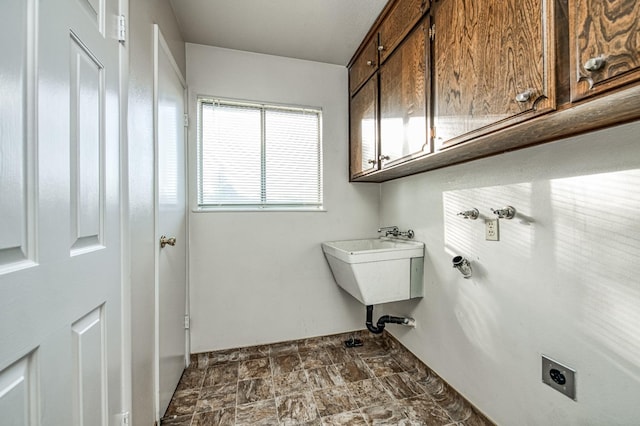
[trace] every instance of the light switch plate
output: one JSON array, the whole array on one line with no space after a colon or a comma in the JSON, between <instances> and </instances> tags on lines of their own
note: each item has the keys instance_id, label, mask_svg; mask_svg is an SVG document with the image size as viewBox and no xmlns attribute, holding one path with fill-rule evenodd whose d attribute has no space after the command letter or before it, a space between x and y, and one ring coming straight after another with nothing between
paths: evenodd
<instances>
[{"instance_id":1,"label":"light switch plate","mask_svg":"<svg viewBox=\"0 0 640 426\"><path fill-rule=\"evenodd\" d=\"M499 241L499 219L485 219L485 239L488 241Z\"/></svg>"},{"instance_id":2,"label":"light switch plate","mask_svg":"<svg viewBox=\"0 0 640 426\"><path fill-rule=\"evenodd\" d=\"M576 371L542 354L542 381L571 399L576 400L576 384L575 377Z\"/></svg>"}]
</instances>

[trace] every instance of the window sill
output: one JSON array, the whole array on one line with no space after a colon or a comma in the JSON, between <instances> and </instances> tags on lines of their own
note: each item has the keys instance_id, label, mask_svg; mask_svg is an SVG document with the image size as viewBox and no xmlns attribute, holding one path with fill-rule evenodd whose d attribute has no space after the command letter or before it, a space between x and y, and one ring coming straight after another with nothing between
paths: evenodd
<instances>
[{"instance_id":1,"label":"window sill","mask_svg":"<svg viewBox=\"0 0 640 426\"><path fill-rule=\"evenodd\" d=\"M253 207L241 208L237 207L223 208L215 208L199 207L191 210L192 213L222 213L245 212L249 213L256 212L261 212L265 213L270 212L284 212L291 213L289 212L310 213L323 213L328 211L324 208L303 208L305 207L297 208L291 207L287 208L283 207L269 208L259 208Z\"/></svg>"}]
</instances>

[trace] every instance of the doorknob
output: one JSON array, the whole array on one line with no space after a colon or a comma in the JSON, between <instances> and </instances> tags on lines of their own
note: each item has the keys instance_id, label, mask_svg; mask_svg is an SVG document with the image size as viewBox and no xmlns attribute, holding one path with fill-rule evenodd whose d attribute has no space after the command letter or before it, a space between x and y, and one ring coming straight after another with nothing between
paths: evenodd
<instances>
[{"instance_id":1,"label":"doorknob","mask_svg":"<svg viewBox=\"0 0 640 426\"><path fill-rule=\"evenodd\" d=\"M176 240L176 238L174 237L167 238L166 236L162 235L160 238L160 244L161 248L164 248L166 245L175 246Z\"/></svg>"}]
</instances>

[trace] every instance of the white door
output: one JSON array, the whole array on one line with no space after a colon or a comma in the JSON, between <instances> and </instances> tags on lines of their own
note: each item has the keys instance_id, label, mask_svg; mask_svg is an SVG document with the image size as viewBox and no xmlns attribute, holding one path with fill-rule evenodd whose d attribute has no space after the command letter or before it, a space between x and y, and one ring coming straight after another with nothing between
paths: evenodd
<instances>
[{"instance_id":1,"label":"white door","mask_svg":"<svg viewBox=\"0 0 640 426\"><path fill-rule=\"evenodd\" d=\"M0 0L0 209L0 425L72 425L103 426L116 423L121 401L121 278L119 160L119 104L118 81L117 0Z\"/></svg>"},{"instance_id":2,"label":"white door","mask_svg":"<svg viewBox=\"0 0 640 426\"><path fill-rule=\"evenodd\" d=\"M185 324L187 280L186 201L184 104L185 106L185 82L156 24L154 28L155 38L155 73L156 169L157 176L156 185L157 236L159 241L162 236L176 239L163 247L157 245L156 291L157 297L156 321L157 325L156 351L157 355L157 405L159 418L164 414L186 364L186 335Z\"/></svg>"}]
</instances>

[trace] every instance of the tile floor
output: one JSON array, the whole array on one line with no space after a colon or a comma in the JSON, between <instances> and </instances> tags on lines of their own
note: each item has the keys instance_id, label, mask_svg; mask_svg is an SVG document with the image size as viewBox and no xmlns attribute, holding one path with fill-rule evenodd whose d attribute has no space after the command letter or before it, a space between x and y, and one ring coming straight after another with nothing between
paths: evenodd
<instances>
[{"instance_id":1,"label":"tile floor","mask_svg":"<svg viewBox=\"0 0 640 426\"><path fill-rule=\"evenodd\" d=\"M184 373L161 423L165 426L240 425L442 425L476 426L492 424L444 382L387 333L376 336L364 331L277 344L192 355L192 364ZM363 347L345 349L343 341L353 336L363 340Z\"/></svg>"}]
</instances>

